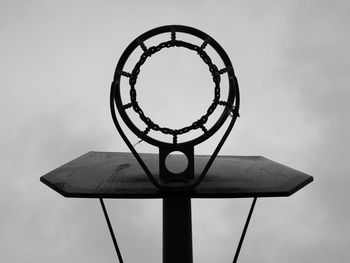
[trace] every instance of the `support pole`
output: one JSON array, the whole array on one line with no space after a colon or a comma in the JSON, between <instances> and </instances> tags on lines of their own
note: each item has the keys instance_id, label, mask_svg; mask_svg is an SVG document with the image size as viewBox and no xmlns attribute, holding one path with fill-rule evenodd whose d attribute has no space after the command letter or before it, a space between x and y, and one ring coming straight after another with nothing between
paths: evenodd
<instances>
[{"instance_id":1,"label":"support pole","mask_svg":"<svg viewBox=\"0 0 350 263\"><path fill-rule=\"evenodd\" d=\"M123 263L123 261L118 245L117 241L115 237L113 229L109 219L108 214L106 209L102 198L100 198L100 203L106 220L110 233L115 249L118 257L119 262L122 263Z\"/></svg>"},{"instance_id":2,"label":"support pole","mask_svg":"<svg viewBox=\"0 0 350 263\"><path fill-rule=\"evenodd\" d=\"M188 197L174 198L176 197L167 197L163 199L163 263L193 263L192 242L192 235L191 212L191 199Z\"/></svg>"},{"instance_id":3,"label":"support pole","mask_svg":"<svg viewBox=\"0 0 350 263\"><path fill-rule=\"evenodd\" d=\"M242 246L245 236L247 230L249 225L250 221L255 205L257 198L258 197L254 197L254 198L251 205L246 222L244 226L243 233L242 231L241 237L239 241L238 247L237 247L235 255L233 261L233 263L236 263Z\"/></svg>"}]
</instances>

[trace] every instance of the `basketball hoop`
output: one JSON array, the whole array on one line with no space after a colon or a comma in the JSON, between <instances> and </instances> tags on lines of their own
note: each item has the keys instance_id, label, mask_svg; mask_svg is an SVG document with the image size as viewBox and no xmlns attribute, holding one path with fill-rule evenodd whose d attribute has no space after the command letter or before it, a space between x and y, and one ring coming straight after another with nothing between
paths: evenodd
<instances>
[{"instance_id":1,"label":"basketball hoop","mask_svg":"<svg viewBox=\"0 0 350 263\"><path fill-rule=\"evenodd\" d=\"M111 90L111 97L110 102L112 117L117 129L128 146L146 173L157 188L169 190L170 188L174 190L187 191L191 190L197 186L203 179L205 175L226 139L239 115L239 94L238 83L230 60L223 48L211 37L199 30L188 26L172 25L155 28L146 32L134 40L125 50L117 64ZM192 124L179 129L172 129L167 127L163 127L153 121L150 117L146 116L138 102L136 84L142 66L147 59L158 52L161 52L168 48L186 48L196 53L208 67L210 73L214 84L214 97L206 112L198 119L192 122ZM151 173L123 131L117 118L115 106L124 122L131 131L143 141L159 148L159 161L160 177L158 181ZM200 176L196 178L194 176L194 147L208 139L218 131L229 117L231 118L227 129L213 153L211 158ZM173 152L182 152L187 159L188 166L180 173L175 174L168 169L166 165L166 158ZM131 54L138 48L142 49L142 54L131 72L125 72L124 67ZM205 50L208 44L214 49L221 59L225 67L219 70ZM130 93L129 101L123 101L121 94L121 77L129 78ZM178 39L177 32L185 33L200 39L202 43L200 46ZM166 34L169 33L169 39L154 46L147 47L146 42L150 39L160 34ZM222 99L220 86L221 78L225 75L227 75L229 85L227 98ZM182 142L178 142L178 137L195 130L201 130L202 134L193 139ZM209 118L218 107L223 107L223 111L214 124L210 128L206 127L207 122ZM128 113L132 109L144 124L146 128L142 130L134 124L131 120ZM172 143L161 141L148 134L152 130L172 137Z\"/></svg>"},{"instance_id":2,"label":"basketball hoop","mask_svg":"<svg viewBox=\"0 0 350 263\"><path fill-rule=\"evenodd\" d=\"M169 25L153 29L139 36L126 48L117 64L111 88L110 99L110 109L115 126L132 153L91 151L63 165L41 177L41 181L65 197L98 198L104 214L119 261L124 262L104 203L102 198L163 198L163 263L193 263L192 240L191 198L253 198L247 218L233 258L233 263L237 261L248 226L258 197L268 197L289 196L314 180L310 176L261 156L216 156L230 133L239 114L239 92L237 80L230 60L220 45L212 38L198 29L185 26ZM214 97L211 103L201 117L185 127L174 129L156 124L139 106L136 85L142 66L149 57L168 48L185 48L196 53L208 68L214 84ZM158 148L160 154L138 153L123 131L119 121L118 115L132 132L142 140ZM194 155L194 147L212 137L228 120L227 127L211 155ZM131 71L127 72L124 68L130 56L138 48L143 52ZM206 51L209 44L222 60L224 67L219 69ZM126 101L121 95L122 85L121 78L127 78L129 85L129 96ZM198 45L183 41L177 33L186 34L199 39L202 43ZM167 35L167 40L151 46L148 40L160 34ZM222 98L221 85L223 76L228 79L228 90L226 98ZM131 120L129 115L132 110L146 127L142 129ZM151 137L150 131L171 137L171 143ZM209 127L208 120L219 107L223 110L215 122ZM185 135L194 131L200 131L199 135L186 141L178 139Z\"/></svg>"}]
</instances>

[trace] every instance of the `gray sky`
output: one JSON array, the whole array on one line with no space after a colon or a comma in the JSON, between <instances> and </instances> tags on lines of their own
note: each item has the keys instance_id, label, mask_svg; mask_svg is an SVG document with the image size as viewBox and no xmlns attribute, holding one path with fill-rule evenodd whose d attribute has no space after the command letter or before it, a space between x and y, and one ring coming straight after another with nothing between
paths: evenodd
<instances>
[{"instance_id":1,"label":"gray sky","mask_svg":"<svg viewBox=\"0 0 350 263\"><path fill-rule=\"evenodd\" d=\"M125 47L138 35L154 27L169 24L182 24L199 28L215 38L223 47L231 58L240 84L241 100L241 115L221 153L229 155L261 155L314 176L315 182L289 198L259 199L251 223L241 254L239 262L349 262L350 231L348 226L349 206L347 191L349 184L348 150L349 106L349 35L348 31L350 4L346 1L124 1L0 1L0 90L1 145L0 150L2 183L0 187L0 262L114 262L115 254L98 200L90 199L66 199L39 182L39 177L66 162L91 150L112 151L128 151L115 130L109 112L108 97L115 66ZM230 262L249 208L250 200L193 200L194 262ZM126 262L161 262L161 200L108 200L106 202ZM155 82L161 85L177 79L154 61L144 79L147 87ZM208 85L201 73L185 74L188 70L197 68L196 59L185 70L175 63L170 65L173 71L190 79L188 84ZM191 94L184 107L177 108L180 116L201 107L202 100L195 100L196 94ZM210 142L196 151L202 154L210 154L215 142ZM153 151L143 142L137 149L142 152ZM173 111L158 115L161 121L166 121ZM184 99L184 94L173 93L174 101ZM145 104L153 102L153 96L145 94ZM159 61L168 64L165 54ZM150 111L159 112L159 108L151 107Z\"/></svg>"}]
</instances>

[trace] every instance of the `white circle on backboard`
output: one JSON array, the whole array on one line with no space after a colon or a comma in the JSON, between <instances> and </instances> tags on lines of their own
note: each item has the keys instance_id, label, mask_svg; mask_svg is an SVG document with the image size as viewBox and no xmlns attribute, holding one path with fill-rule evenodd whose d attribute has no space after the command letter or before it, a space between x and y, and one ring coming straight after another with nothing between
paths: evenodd
<instances>
[{"instance_id":1,"label":"white circle on backboard","mask_svg":"<svg viewBox=\"0 0 350 263\"><path fill-rule=\"evenodd\" d=\"M188 160L185 154L179 151L175 151L168 154L165 160L165 165L168 171L174 174L179 174L183 172L187 169L188 165Z\"/></svg>"}]
</instances>

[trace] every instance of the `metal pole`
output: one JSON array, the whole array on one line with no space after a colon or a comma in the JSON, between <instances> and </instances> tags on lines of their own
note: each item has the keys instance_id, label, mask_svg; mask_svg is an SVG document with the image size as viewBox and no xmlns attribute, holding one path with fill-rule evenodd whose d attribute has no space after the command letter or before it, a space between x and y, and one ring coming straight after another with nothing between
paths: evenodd
<instances>
[{"instance_id":1,"label":"metal pole","mask_svg":"<svg viewBox=\"0 0 350 263\"><path fill-rule=\"evenodd\" d=\"M254 197L254 198L251 205L246 222L242 233L239 242L233 261L233 263L236 263L242 246L245 236L248 226L250 222L251 217L254 209L257 198L258 197Z\"/></svg>"},{"instance_id":2,"label":"metal pole","mask_svg":"<svg viewBox=\"0 0 350 263\"><path fill-rule=\"evenodd\" d=\"M123 263L123 261L118 245L117 241L115 237L113 229L109 219L108 214L106 209L102 198L100 198L100 203L102 207L103 212L105 216L106 221L111 235L113 242L118 258L119 262L122 263Z\"/></svg>"},{"instance_id":3,"label":"metal pole","mask_svg":"<svg viewBox=\"0 0 350 263\"><path fill-rule=\"evenodd\" d=\"M167 197L163 199L163 263L193 263L192 242L192 235L191 212L191 199L188 197L174 198L176 197Z\"/></svg>"}]
</instances>

